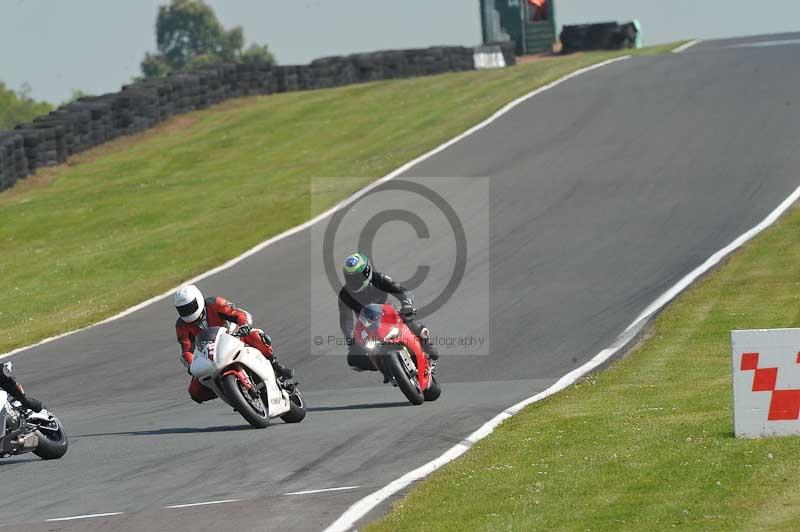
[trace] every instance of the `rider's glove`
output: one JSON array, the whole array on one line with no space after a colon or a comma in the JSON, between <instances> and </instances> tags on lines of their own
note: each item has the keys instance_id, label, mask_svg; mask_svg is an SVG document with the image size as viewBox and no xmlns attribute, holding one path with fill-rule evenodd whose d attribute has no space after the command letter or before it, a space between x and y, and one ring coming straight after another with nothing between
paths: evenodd
<instances>
[{"instance_id":1,"label":"rider's glove","mask_svg":"<svg viewBox=\"0 0 800 532\"><path fill-rule=\"evenodd\" d=\"M238 327L237 331L233 335L240 338L247 336L252 330L252 326L250 325L245 324Z\"/></svg>"},{"instance_id":2,"label":"rider's glove","mask_svg":"<svg viewBox=\"0 0 800 532\"><path fill-rule=\"evenodd\" d=\"M408 300L403 300L401 304L400 314L404 317L408 318L412 316L416 313L416 309L413 306L412 302Z\"/></svg>"},{"instance_id":3,"label":"rider's glove","mask_svg":"<svg viewBox=\"0 0 800 532\"><path fill-rule=\"evenodd\" d=\"M24 407L37 413L43 409L43 403L35 398L29 396L25 396L20 402Z\"/></svg>"}]
</instances>

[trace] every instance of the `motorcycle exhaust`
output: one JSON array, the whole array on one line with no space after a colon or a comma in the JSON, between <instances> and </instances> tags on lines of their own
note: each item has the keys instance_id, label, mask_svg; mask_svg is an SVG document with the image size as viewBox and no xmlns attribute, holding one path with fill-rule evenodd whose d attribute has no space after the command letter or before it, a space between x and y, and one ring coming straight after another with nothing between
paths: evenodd
<instances>
[{"instance_id":1,"label":"motorcycle exhaust","mask_svg":"<svg viewBox=\"0 0 800 532\"><path fill-rule=\"evenodd\" d=\"M18 448L23 451L31 451L37 448L39 443L39 439L36 434L30 433L31 434L21 435L17 442Z\"/></svg>"}]
</instances>

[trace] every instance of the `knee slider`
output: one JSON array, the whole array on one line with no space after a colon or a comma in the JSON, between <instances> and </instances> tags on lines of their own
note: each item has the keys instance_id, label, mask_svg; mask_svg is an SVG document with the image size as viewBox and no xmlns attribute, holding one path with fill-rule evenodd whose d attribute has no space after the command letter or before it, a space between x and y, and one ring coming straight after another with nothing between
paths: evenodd
<instances>
[{"instance_id":1,"label":"knee slider","mask_svg":"<svg viewBox=\"0 0 800 532\"><path fill-rule=\"evenodd\" d=\"M272 342L271 343L271 338L267 333L263 331L259 331L261 338L261 339L267 346L271 346Z\"/></svg>"}]
</instances>

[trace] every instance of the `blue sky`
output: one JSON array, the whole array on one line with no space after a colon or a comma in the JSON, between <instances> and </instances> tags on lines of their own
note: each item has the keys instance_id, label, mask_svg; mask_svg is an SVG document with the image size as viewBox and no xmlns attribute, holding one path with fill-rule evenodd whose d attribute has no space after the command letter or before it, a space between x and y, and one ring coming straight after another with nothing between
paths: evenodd
<instances>
[{"instance_id":1,"label":"blue sky","mask_svg":"<svg viewBox=\"0 0 800 532\"><path fill-rule=\"evenodd\" d=\"M31 85L35 97L55 102L66 100L74 88L96 93L114 91L139 73L139 63L145 52L155 48L154 25L158 5L165 0L0 0L0 79L16 90L24 81ZM476 44L480 41L479 0L208 0L225 26L243 25L248 42L268 43L282 64L304 62L320 56L388 48L424 46L436 44ZM559 24L611 20L626 21L636 17L643 23L646 43L655 44L690 37L708 38L800 30L800 0L769 0L758 2L739 0L556 0Z\"/></svg>"}]
</instances>

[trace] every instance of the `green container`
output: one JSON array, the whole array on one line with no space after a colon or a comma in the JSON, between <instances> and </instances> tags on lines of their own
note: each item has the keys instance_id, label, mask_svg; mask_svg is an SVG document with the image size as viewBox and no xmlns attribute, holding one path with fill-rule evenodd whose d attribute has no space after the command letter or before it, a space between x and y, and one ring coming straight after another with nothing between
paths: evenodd
<instances>
[{"instance_id":1,"label":"green container","mask_svg":"<svg viewBox=\"0 0 800 532\"><path fill-rule=\"evenodd\" d=\"M516 43L516 55L534 54L550 51L556 39L555 0L548 0L546 20L534 20L534 10L527 0L481 0L480 4L484 44L512 40Z\"/></svg>"}]
</instances>

